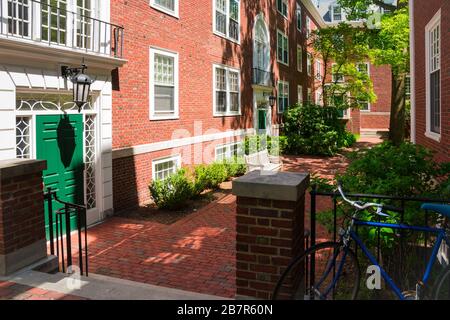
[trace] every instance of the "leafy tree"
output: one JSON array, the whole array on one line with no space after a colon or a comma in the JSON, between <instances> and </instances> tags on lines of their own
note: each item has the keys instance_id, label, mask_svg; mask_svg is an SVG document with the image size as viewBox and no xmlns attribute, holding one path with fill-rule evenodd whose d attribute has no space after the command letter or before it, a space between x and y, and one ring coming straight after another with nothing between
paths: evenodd
<instances>
[{"instance_id":1,"label":"leafy tree","mask_svg":"<svg viewBox=\"0 0 450 320\"><path fill-rule=\"evenodd\" d=\"M374 102L376 98L373 89L373 85L367 72L368 71L358 67L369 58L369 47L368 40L364 30L357 28L345 23L342 23L336 26L320 29L313 32L309 40L315 51L317 56L322 59L326 68L321 83L323 95L323 101L326 106L334 106L341 110L351 108L360 108L362 101ZM330 73L335 75L330 83Z\"/></svg>"},{"instance_id":2,"label":"leafy tree","mask_svg":"<svg viewBox=\"0 0 450 320\"><path fill-rule=\"evenodd\" d=\"M409 19L408 0L338 0L339 4L346 13L347 17L351 20L356 20L360 19L364 22L359 28L363 31L367 38L367 43L369 47L369 55L375 65L390 65L392 72L392 85L391 108L390 131L390 139L394 144L399 145L405 138L405 113L406 108L405 89L406 77L409 72L409 64L410 58L409 49ZM377 6L387 10L388 13L381 16L375 12ZM377 24L378 17L380 21Z\"/></svg>"}]
</instances>

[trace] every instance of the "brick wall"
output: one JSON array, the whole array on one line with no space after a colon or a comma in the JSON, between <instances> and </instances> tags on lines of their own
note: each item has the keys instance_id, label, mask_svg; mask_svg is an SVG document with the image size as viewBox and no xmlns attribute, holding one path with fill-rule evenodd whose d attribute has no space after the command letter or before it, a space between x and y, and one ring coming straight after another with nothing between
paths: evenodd
<instances>
[{"instance_id":1,"label":"brick wall","mask_svg":"<svg viewBox=\"0 0 450 320\"><path fill-rule=\"evenodd\" d=\"M26 247L40 240L45 239L44 215L42 182L42 173L37 173L30 175L26 175L2 180L0 188L0 255L5 255Z\"/></svg>"},{"instance_id":2,"label":"brick wall","mask_svg":"<svg viewBox=\"0 0 450 320\"><path fill-rule=\"evenodd\" d=\"M195 121L201 121L204 135L208 129L223 131L252 128L254 107L252 81L253 53L253 30L257 15L262 13L269 28L271 55L270 63L275 79L275 87L278 79L288 81L290 85L290 104L297 103L297 86L302 84L306 101L307 86L314 87L314 78L306 75L306 50L303 55L303 72L298 72L296 55L297 43L303 44L306 48L305 30L307 9L303 8L303 31L297 31L295 13L296 1L290 1L288 19L281 16L276 9L276 0L240 1L241 44L237 44L213 33L213 1L198 2L193 0L179 1L179 19L163 13L149 6L149 0L111 0L111 22L125 27L124 56L129 62L119 70L118 84L119 90L113 91L113 150L139 145L171 140L174 130L183 130L191 136L198 135L195 131ZM179 56L179 119L154 121L149 121L149 49L152 46L177 52ZM133 157L113 160L113 170L114 208L125 208L131 203L141 203L148 199L148 184L151 179L151 160L171 154L171 149ZM222 64L241 69L241 116L213 117L213 64ZM289 67L279 64L276 59L277 29L282 30L289 36ZM279 123L281 118L275 105L272 111L273 123ZM311 18L312 24L318 24Z\"/></svg>"},{"instance_id":3,"label":"brick wall","mask_svg":"<svg viewBox=\"0 0 450 320\"><path fill-rule=\"evenodd\" d=\"M450 81L450 75L449 71L450 65L450 2L442 0L432 0L426 1L414 0L414 29L415 51L415 59L414 63L415 69L415 79L416 143L420 144L435 151L437 161L450 161ZM425 52L425 27L438 11L441 8L441 128L441 138L440 142L432 139L425 136L426 128L426 85Z\"/></svg>"},{"instance_id":4,"label":"brick wall","mask_svg":"<svg viewBox=\"0 0 450 320\"><path fill-rule=\"evenodd\" d=\"M264 299L269 299L281 274L294 256L298 256L303 251L304 245L304 194L297 202L289 201L283 201L238 197L237 202L237 255L237 271L236 275L237 295L254 297Z\"/></svg>"}]
</instances>

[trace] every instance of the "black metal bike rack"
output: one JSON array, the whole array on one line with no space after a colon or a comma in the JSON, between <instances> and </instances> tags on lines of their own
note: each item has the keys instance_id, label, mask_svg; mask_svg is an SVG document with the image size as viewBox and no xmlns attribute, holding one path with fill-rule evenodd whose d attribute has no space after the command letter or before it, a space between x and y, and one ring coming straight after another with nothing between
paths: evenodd
<instances>
[{"instance_id":1,"label":"black metal bike rack","mask_svg":"<svg viewBox=\"0 0 450 320\"><path fill-rule=\"evenodd\" d=\"M44 198L47 203L49 230L49 244L50 254L58 257L60 271L64 272L69 271L73 261L72 252L72 235L70 222L72 217L76 217L78 250L78 265L81 275L88 276L88 253L87 230L87 211L85 206L69 203L58 199L56 190L49 187L44 194ZM62 205L61 209L53 210L53 200ZM53 221L53 214L55 214L55 221Z\"/></svg>"}]
</instances>

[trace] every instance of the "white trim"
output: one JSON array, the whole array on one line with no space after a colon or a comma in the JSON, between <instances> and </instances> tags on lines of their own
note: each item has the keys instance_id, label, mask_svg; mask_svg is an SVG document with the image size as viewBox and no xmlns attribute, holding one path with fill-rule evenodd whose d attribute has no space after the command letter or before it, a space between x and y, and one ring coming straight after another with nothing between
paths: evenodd
<instances>
[{"instance_id":1,"label":"white trim","mask_svg":"<svg viewBox=\"0 0 450 320\"><path fill-rule=\"evenodd\" d=\"M334 2L334 3L330 5L330 19L332 23L338 23L342 22L346 20L343 9L338 3ZM335 7L340 7L341 11L341 18L340 20L336 20L334 19Z\"/></svg>"},{"instance_id":2,"label":"white trim","mask_svg":"<svg viewBox=\"0 0 450 320\"><path fill-rule=\"evenodd\" d=\"M313 70L314 59L312 54L309 52L307 52L307 74L308 76L312 76Z\"/></svg>"},{"instance_id":3,"label":"white trim","mask_svg":"<svg viewBox=\"0 0 450 320\"><path fill-rule=\"evenodd\" d=\"M182 155L178 154L177 155L165 157L163 157L156 159L152 160L152 180L155 180L155 175L156 173L155 168L157 164L160 164L166 162L175 162L176 170L180 169L181 167L182 162L181 161L181 156Z\"/></svg>"},{"instance_id":4,"label":"white trim","mask_svg":"<svg viewBox=\"0 0 450 320\"><path fill-rule=\"evenodd\" d=\"M240 6L242 1L238 0L239 4L238 9L238 38L237 40L229 36L229 6L230 0L225 0L226 2L226 32L225 34L221 32L216 30L216 0L213 0L212 11L212 22L213 34L228 40L237 44L240 45L241 35L241 10Z\"/></svg>"},{"instance_id":5,"label":"white trim","mask_svg":"<svg viewBox=\"0 0 450 320\"><path fill-rule=\"evenodd\" d=\"M302 32L303 26L303 19L302 21L303 15L303 10L300 4L301 3L296 2L296 11L295 15L296 21L295 20L297 30L300 32ZM298 23L299 19L300 18L300 27L302 28L298 28ZM300 17L298 15L299 13L300 15Z\"/></svg>"},{"instance_id":6,"label":"white trim","mask_svg":"<svg viewBox=\"0 0 450 320\"><path fill-rule=\"evenodd\" d=\"M270 72L271 65L270 40L271 42L270 36L270 32L263 13L261 12L256 17L252 32L253 40L253 68L261 68L261 66L257 65L258 61L257 53L255 43L256 45L256 29L257 25L259 22L263 23L265 31L265 35L267 39L266 46L267 44L267 52L265 52L265 56L267 59L267 65L262 67L265 67L264 71Z\"/></svg>"},{"instance_id":7,"label":"white trim","mask_svg":"<svg viewBox=\"0 0 450 320\"><path fill-rule=\"evenodd\" d=\"M179 60L178 53L154 47L150 47L149 50L149 120L158 120L179 119ZM154 78L154 60L155 54L158 54L168 56L174 59L174 68L173 66L174 74L174 110L173 114L166 115L160 116L156 115L154 109L155 105Z\"/></svg>"},{"instance_id":8,"label":"white trim","mask_svg":"<svg viewBox=\"0 0 450 320\"><path fill-rule=\"evenodd\" d=\"M410 95L411 111L410 110L411 118L411 142L414 143L416 142L416 106L415 83L415 35L414 0L409 0L410 22L410 76L410 85L411 91Z\"/></svg>"},{"instance_id":9,"label":"white trim","mask_svg":"<svg viewBox=\"0 0 450 320\"><path fill-rule=\"evenodd\" d=\"M337 74L342 74L342 80L335 81L337 80L336 77L336 73L332 71L334 71L334 67L337 66L337 63L332 63L331 73L332 77L332 82L335 83L345 83L345 75L343 73L339 73Z\"/></svg>"},{"instance_id":10,"label":"white trim","mask_svg":"<svg viewBox=\"0 0 450 320\"><path fill-rule=\"evenodd\" d=\"M303 87L302 85L298 85L297 88L297 102L299 103L303 103L304 100L303 95Z\"/></svg>"},{"instance_id":11,"label":"white trim","mask_svg":"<svg viewBox=\"0 0 450 320\"><path fill-rule=\"evenodd\" d=\"M213 64L213 87L212 85L213 91L213 117L236 116L241 116L241 78L240 69L221 64ZM217 112L216 109L216 70L217 68L226 70L226 92L227 110L224 112ZM239 90L238 97L239 105L239 109L237 112L233 112L229 111L230 105L231 107L230 100L230 93L229 72L237 72L238 76L238 82Z\"/></svg>"},{"instance_id":12,"label":"white trim","mask_svg":"<svg viewBox=\"0 0 450 320\"><path fill-rule=\"evenodd\" d=\"M135 146L116 149L112 151L112 158L113 160L126 157L159 151L206 142L223 139L241 136L249 135L254 133L254 129L247 129L233 130L222 132L190 137L177 139L173 139L164 141L138 145Z\"/></svg>"},{"instance_id":13,"label":"white trim","mask_svg":"<svg viewBox=\"0 0 450 320\"><path fill-rule=\"evenodd\" d=\"M441 138L442 128L442 67L442 34L443 36L441 21L441 8L438 11L425 27L425 66L426 86L425 91L426 93L425 97L426 103L426 129L425 136L436 141L440 142ZM436 133L431 131L430 126L431 119L430 100L430 60L430 40L429 35L430 31L437 27L439 24L440 32L439 45L440 53L439 51L440 71L441 74L440 79L440 96L441 94L440 103L441 103L440 126L441 133Z\"/></svg>"},{"instance_id":14,"label":"white trim","mask_svg":"<svg viewBox=\"0 0 450 320\"><path fill-rule=\"evenodd\" d=\"M179 19L179 0L174 0L174 10L172 11L169 9L165 7L160 5L155 2L157 0L150 0L150 6L156 10L160 11L164 13Z\"/></svg>"},{"instance_id":15,"label":"white trim","mask_svg":"<svg viewBox=\"0 0 450 320\"><path fill-rule=\"evenodd\" d=\"M277 62L282 64L286 66L289 66L289 40L288 36L282 31L283 30L277 29L277 35L276 50ZM279 56L278 51L279 47L278 46L278 40L280 35L286 39L287 43L287 62L286 62L279 60ZM283 56L284 58L284 54L283 52Z\"/></svg>"}]
</instances>

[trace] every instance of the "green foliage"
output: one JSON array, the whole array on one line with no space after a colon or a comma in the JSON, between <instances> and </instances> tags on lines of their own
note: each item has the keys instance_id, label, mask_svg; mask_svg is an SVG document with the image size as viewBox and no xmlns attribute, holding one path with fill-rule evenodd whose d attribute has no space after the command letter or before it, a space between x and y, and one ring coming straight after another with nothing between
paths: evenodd
<instances>
[{"instance_id":1,"label":"green foliage","mask_svg":"<svg viewBox=\"0 0 450 320\"><path fill-rule=\"evenodd\" d=\"M155 180L151 183L150 187L150 191L153 198L158 208L162 209L175 210L179 209L192 197L193 193L193 185L188 179L186 175L186 171L184 169L180 169L174 174L163 180Z\"/></svg>"},{"instance_id":2,"label":"green foliage","mask_svg":"<svg viewBox=\"0 0 450 320\"><path fill-rule=\"evenodd\" d=\"M275 136L263 135L252 135L250 136L246 136L244 140L244 146L245 154L247 155L261 151L267 149L270 155L277 155L282 154L286 147L288 143L286 137Z\"/></svg>"},{"instance_id":3,"label":"green foliage","mask_svg":"<svg viewBox=\"0 0 450 320\"><path fill-rule=\"evenodd\" d=\"M194 177L194 189L196 194L200 193L206 189L212 189L216 188L223 182L228 178L228 173L227 166L223 163L216 162L209 165L200 165L195 167L194 172L195 172Z\"/></svg>"},{"instance_id":4,"label":"green foliage","mask_svg":"<svg viewBox=\"0 0 450 320\"><path fill-rule=\"evenodd\" d=\"M311 38L311 42L318 57L323 60L325 65L332 65L332 68L326 68L324 77L321 84L322 88L324 105L329 106L333 106L341 110L352 108L361 108L361 101L375 102L377 98L373 89L373 84L367 71L362 68L357 68L361 63L366 62L369 58L369 39L365 30L358 28L346 23L340 23L338 25L320 29L314 31ZM327 73L331 73L335 75L333 81L327 81Z\"/></svg>"},{"instance_id":5,"label":"green foliage","mask_svg":"<svg viewBox=\"0 0 450 320\"><path fill-rule=\"evenodd\" d=\"M227 172L227 179L233 177L238 177L244 175L246 172L247 167L246 167L244 159L240 157L233 157L235 158L225 160L224 162Z\"/></svg>"},{"instance_id":6,"label":"green foliage","mask_svg":"<svg viewBox=\"0 0 450 320\"><path fill-rule=\"evenodd\" d=\"M319 106L306 104L307 105L296 105L288 109L284 115L284 122L283 135L287 137L282 139L284 151L291 154L333 155L342 147L351 145L354 141L355 137L346 131L344 122L340 118L339 112L336 108Z\"/></svg>"}]
</instances>

